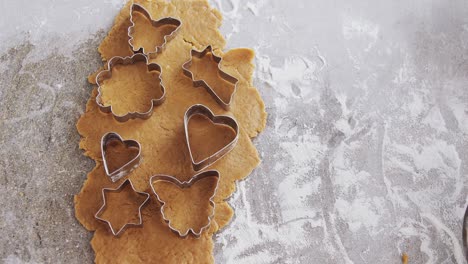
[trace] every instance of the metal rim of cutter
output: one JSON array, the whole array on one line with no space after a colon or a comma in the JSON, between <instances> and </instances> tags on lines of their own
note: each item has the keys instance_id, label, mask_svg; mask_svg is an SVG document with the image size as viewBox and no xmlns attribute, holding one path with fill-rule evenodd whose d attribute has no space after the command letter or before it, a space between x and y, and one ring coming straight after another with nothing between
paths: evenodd
<instances>
[{"instance_id":1,"label":"metal rim of cutter","mask_svg":"<svg viewBox=\"0 0 468 264\"><path fill-rule=\"evenodd\" d=\"M163 219L171 230L178 235L183 238L187 237L191 232L198 239L204 231L210 226L215 213L215 203L213 199L216 195L219 184L220 173L216 170L208 170L195 175L188 181L181 182L176 178L170 175L158 174L151 177L149 182L153 193L154 193L157 199L161 204L160 211ZM154 188L154 182L158 181L162 181L171 183L177 186L182 189L189 188L193 185L198 181L202 179L208 177L213 177L217 178L216 185L213 194L209 199L209 202L213 208L212 213L208 217L208 223L204 226L201 227L199 232L195 232L192 227L182 234L179 230L171 225L171 221L168 219L164 213L164 208L166 203L161 199Z\"/></svg>"},{"instance_id":2,"label":"metal rim of cutter","mask_svg":"<svg viewBox=\"0 0 468 264\"><path fill-rule=\"evenodd\" d=\"M463 226L463 232L462 237L463 241L463 245L465 253L465 257L467 260L468 262L468 205L467 207L464 215Z\"/></svg>"},{"instance_id":3,"label":"metal rim of cutter","mask_svg":"<svg viewBox=\"0 0 468 264\"><path fill-rule=\"evenodd\" d=\"M150 194L145 192L140 192L135 189L132 182L128 179L115 189L109 188L103 188L102 190L103 204L94 216L95 216L96 219L106 223L114 236L118 236L121 235L124 230L130 226L141 226L143 222L142 217L141 210L145 204L149 201L150 197ZM107 206L105 194L105 192L120 192L123 187L129 184L134 192L138 194L146 196L146 198L140 205L138 209L138 217L139 219L137 223L135 223L129 222L124 225L118 230L114 230L110 221L104 219L99 216L102 212Z\"/></svg>"},{"instance_id":4,"label":"metal rim of cutter","mask_svg":"<svg viewBox=\"0 0 468 264\"><path fill-rule=\"evenodd\" d=\"M204 105L200 104L192 105L185 113L184 118L184 127L185 131L186 143L188 148L192 166L195 171L199 171L211 165L217 161L233 149L238 141L239 135L239 127L237 121L233 117L221 115L214 115L210 109ZM207 157L200 161L196 162L193 156L192 151L190 144L189 137L188 124L190 120L194 115L202 115L206 117L210 120L215 124L219 124L226 125L232 128L235 132L235 137L232 141L212 155Z\"/></svg>"},{"instance_id":5,"label":"metal rim of cutter","mask_svg":"<svg viewBox=\"0 0 468 264\"><path fill-rule=\"evenodd\" d=\"M107 65L107 69L102 71L97 74L96 79L97 89L98 93L96 97L96 102L101 111L105 113L111 113L118 122L125 122L131 119L139 118L144 119L150 118L153 112L155 106L161 105L164 101L166 97L166 93L165 88L162 83L162 77L161 79L162 70L159 64L153 63L149 63L148 57L145 54L137 53L130 57L123 57L117 56L113 57L109 60ZM158 79L159 85L162 92L161 98L151 99L152 104L149 110L145 112L129 112L125 114L120 116L115 114L113 111L112 105L105 106L102 102L102 97L101 84L104 80L112 78L112 68L116 65L128 65L137 63L138 62L145 62L147 66L149 72L155 71L159 72Z\"/></svg>"},{"instance_id":6,"label":"metal rim of cutter","mask_svg":"<svg viewBox=\"0 0 468 264\"><path fill-rule=\"evenodd\" d=\"M153 20L148 10L141 5L133 3L130 8L130 20L131 26L128 27L127 33L129 38L128 42L131 48L134 53L141 53L149 55L151 54L160 53L163 51L166 45L170 40L174 39L182 24L181 20L171 17L164 17L158 20ZM133 12L138 12L145 16L151 23L155 28L167 25L171 25L177 27L168 35L164 35L164 42L159 46L155 46L155 51L151 52L146 52L143 46L142 48L136 50L133 43L134 41L133 35L134 31L135 23L133 19Z\"/></svg>"},{"instance_id":7,"label":"metal rim of cutter","mask_svg":"<svg viewBox=\"0 0 468 264\"><path fill-rule=\"evenodd\" d=\"M103 161L105 171L106 175L110 178L113 183L132 172L135 168L139 166L141 159L141 146L139 142L135 140L131 139L124 140L118 133L114 132L107 132L101 139L101 153ZM112 140L117 140L121 142L125 145L129 147L134 147L138 148L138 152L137 156L119 168L111 172L109 171L108 162L106 158L107 144Z\"/></svg>"},{"instance_id":8,"label":"metal rim of cutter","mask_svg":"<svg viewBox=\"0 0 468 264\"><path fill-rule=\"evenodd\" d=\"M211 45L208 45L204 50L200 51L192 49L190 53L190 60L184 63L182 67L184 75L191 78L194 87L204 87L207 92L213 97L218 104L226 110L229 110L232 101L235 94L237 90L238 79L220 69L222 58L214 54L213 49ZM193 74L190 70L191 64L192 66L193 57L199 58L203 58L208 52L211 53L211 56L214 62L218 63L218 75L224 80L234 85L234 89L230 97L228 102L225 102L214 90L211 86L206 83L203 79L195 80Z\"/></svg>"}]
</instances>

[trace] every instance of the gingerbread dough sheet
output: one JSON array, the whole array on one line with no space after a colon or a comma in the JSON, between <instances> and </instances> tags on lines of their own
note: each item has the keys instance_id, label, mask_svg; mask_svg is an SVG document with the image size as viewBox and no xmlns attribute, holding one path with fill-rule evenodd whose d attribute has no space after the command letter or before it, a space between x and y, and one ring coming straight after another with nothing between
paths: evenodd
<instances>
[{"instance_id":1,"label":"gingerbread dough sheet","mask_svg":"<svg viewBox=\"0 0 468 264\"><path fill-rule=\"evenodd\" d=\"M266 116L264 104L252 82L254 52L249 49L234 49L222 54L225 41L218 29L221 24L222 17L218 11L211 8L206 1L173 0L169 3L164 1L135 1L143 6L150 12L153 19L171 16L180 20L182 24L176 37L167 43L165 51L151 60L162 67L162 82L166 89L166 101L161 105L154 108L153 115L148 120L135 119L119 124L112 116L101 112L95 102L96 90L95 88L87 104L86 111L77 122L77 128L82 138L80 146L90 158L96 161L96 166L88 175L80 193L75 196L75 212L77 218L85 228L95 232L91 243L95 253L95 262L103 263L213 263L213 234L228 224L234 212L225 199L229 198L235 190L235 181L243 179L248 176L260 161L251 139L265 128ZM152 175L159 174L172 175L182 181L189 180L194 173L185 141L183 121L185 111L193 104L205 104L217 115L229 115L235 117L240 126L239 141L232 151L207 169L217 169L220 173L218 188L214 200L216 204L214 218L209 229L197 239L192 236L182 239L170 230L162 218L159 209L160 205L151 191L149 179ZM150 193L151 198L148 204L142 211L143 225L138 228L129 228L119 237L114 237L109 231L107 226L93 217L102 203L101 188L117 188L124 179L114 183L109 180L104 171L100 149L100 138L109 131L118 132L124 139L134 139L140 142L143 160L138 168L128 175L137 190ZM230 111L224 111L203 88L194 88L191 80L182 73L182 64L190 59L190 50L194 48L200 50L212 44L215 55L222 56L221 69L239 80ZM104 62L115 56L129 56L133 54L128 43L127 30L129 26L130 3L128 3L117 16L111 30L98 49ZM139 104L145 108L148 103L148 97L156 95L136 96L127 101L120 95L125 93L125 89L133 89L132 85L122 85L117 96L110 95L112 103L122 106L122 111ZM189 202L178 204L191 199L184 198L172 200L175 208L179 207L190 206ZM206 136L206 140L223 140L223 137L214 137L216 130L210 129ZM184 222L185 215L172 212L171 217ZM203 211L196 215L189 216L198 220L207 217ZM95 85L95 73L89 77L89 81ZM206 184L208 190L213 184ZM118 218L118 215L108 216Z\"/></svg>"}]
</instances>

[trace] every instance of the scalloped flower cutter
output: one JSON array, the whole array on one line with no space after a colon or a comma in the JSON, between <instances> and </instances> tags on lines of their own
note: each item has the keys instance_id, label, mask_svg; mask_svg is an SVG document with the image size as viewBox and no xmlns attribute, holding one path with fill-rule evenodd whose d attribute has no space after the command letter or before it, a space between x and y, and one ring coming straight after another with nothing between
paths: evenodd
<instances>
[{"instance_id":1,"label":"scalloped flower cutter","mask_svg":"<svg viewBox=\"0 0 468 264\"><path fill-rule=\"evenodd\" d=\"M150 184L151 188L157 199L161 204L160 211L162 216L164 220L168 225L171 230L178 235L183 238L187 237L190 232L197 238L210 226L215 213L215 203L213 200L216 194L218 186L219 180L219 172L215 170L210 170L199 173L195 175L188 181L181 182L176 178L172 176L160 174L155 175L150 178ZM206 225L200 228L199 232L195 232L193 227L189 228L185 233L181 233L181 231L171 225L171 221L168 219L164 213L164 209L166 204L157 193L154 187L154 182L161 181L168 182L175 185L180 188L183 189L189 188L195 184L200 180L207 177L216 177L217 179L216 185L212 195L209 199L209 202L213 208L212 212L208 217L208 221Z\"/></svg>"},{"instance_id":2,"label":"scalloped flower cutter","mask_svg":"<svg viewBox=\"0 0 468 264\"><path fill-rule=\"evenodd\" d=\"M213 49L211 45L208 45L204 50L200 51L193 49L191 51L191 56L190 60L184 63L182 67L184 74L188 77L192 79L193 85L195 87L204 87L209 94L213 97L218 104L226 110L229 110L232 100L237 89L238 79L221 70L220 65L222 58L217 56L213 53ZM215 92L213 88L202 79L198 80L194 80L194 74L190 70L193 60L193 56L200 59L204 57L207 53L211 53L213 61L218 64L218 75L224 80L234 85L234 90L229 99L229 101L225 101Z\"/></svg>"},{"instance_id":3,"label":"scalloped flower cutter","mask_svg":"<svg viewBox=\"0 0 468 264\"><path fill-rule=\"evenodd\" d=\"M132 171L139 166L141 159L141 147L140 143L135 140L124 140L120 135L115 132L109 132L104 135L101 139L101 152L105 171L106 175L110 178L112 182L115 182L127 175ZM126 148L138 148L138 154L122 166L110 172L109 166L109 162L113 162L111 160L107 160L107 156L106 154L109 146L113 141L117 141L125 145Z\"/></svg>"},{"instance_id":4,"label":"scalloped flower cutter","mask_svg":"<svg viewBox=\"0 0 468 264\"><path fill-rule=\"evenodd\" d=\"M166 45L170 40L174 39L182 24L180 20L172 17L165 17L158 20L153 20L150 14L147 9L140 5L135 3L131 5L130 14L130 19L131 25L128 29L128 35L129 39L128 42L133 51L133 52L146 54L150 57L150 54L161 53L164 49ZM134 43L133 32L134 34L135 23L133 17L133 12L137 12L141 14L149 20L154 28L157 28L170 25L177 27L168 35L164 35L164 42L160 45L154 47L154 51L145 51L144 47L138 47L140 48L135 47Z\"/></svg>"},{"instance_id":5,"label":"scalloped flower cutter","mask_svg":"<svg viewBox=\"0 0 468 264\"><path fill-rule=\"evenodd\" d=\"M96 83L98 87L98 94L96 97L96 102L102 112L107 113L111 113L118 122L124 122L133 119L137 118L146 119L150 118L153 112L154 107L160 105L164 102L166 93L161 78L162 70L159 64L153 63L149 63L147 56L141 53L137 53L130 57L122 57L116 56L110 59L107 65L107 69L100 72L98 74L96 77ZM104 105L101 97L102 95L101 86L104 80L112 78L112 68L117 65L129 65L134 64L140 62L145 62L149 72L154 71L159 72L158 80L162 93L161 97L151 100L152 104L149 110L145 112L130 112L120 116L115 114L112 109L112 105Z\"/></svg>"},{"instance_id":6,"label":"scalloped flower cutter","mask_svg":"<svg viewBox=\"0 0 468 264\"><path fill-rule=\"evenodd\" d=\"M95 217L96 219L101 221L107 223L111 231L114 236L119 236L127 227L132 226L142 226L142 217L141 210L145 204L149 201L150 197L149 193L142 192L138 192L134 187L131 181L127 178L120 186L115 189L109 188L103 188L102 190L103 204L100 209L96 212ZM118 230L114 229L111 222L107 220L100 217L101 213L105 210L107 206L105 192L113 192L117 193L121 192L126 185L130 185L133 191L138 194L146 197L144 201L140 205L138 209L138 222L129 222L124 225Z\"/></svg>"},{"instance_id":7,"label":"scalloped flower cutter","mask_svg":"<svg viewBox=\"0 0 468 264\"><path fill-rule=\"evenodd\" d=\"M192 106L185 112L184 121L184 125L186 140L193 168L195 171L199 171L209 166L214 163L225 155L233 149L238 141L239 135L239 127L237 121L233 118L229 116L225 116L221 115L217 116L207 107L201 104L197 104ZM230 142L222 148L210 156L207 157L200 161L195 161L190 144L189 135L188 124L191 118L196 115L201 115L206 117L210 120L215 124L219 124L228 126L232 128L235 132L235 138Z\"/></svg>"}]
</instances>

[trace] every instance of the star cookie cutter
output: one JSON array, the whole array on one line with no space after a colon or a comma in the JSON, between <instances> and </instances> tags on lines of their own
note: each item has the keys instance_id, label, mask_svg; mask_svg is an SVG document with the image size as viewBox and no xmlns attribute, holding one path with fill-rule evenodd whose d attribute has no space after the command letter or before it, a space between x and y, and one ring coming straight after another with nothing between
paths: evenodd
<instances>
[{"instance_id":1,"label":"star cookie cutter","mask_svg":"<svg viewBox=\"0 0 468 264\"><path fill-rule=\"evenodd\" d=\"M225 116L221 115L217 116L207 107L201 104L197 104L192 106L185 112L184 121L184 125L186 140L186 144L187 144L193 169L196 171L199 171L209 166L214 163L225 155L233 149L238 141L239 135L239 127L237 121L233 118L229 116ZM228 126L232 128L235 132L235 137L232 141L222 148L210 156L207 157L200 161L195 161L190 144L188 126L190 119L196 115L201 115L206 117L210 120L215 124L220 124Z\"/></svg>"},{"instance_id":2,"label":"star cookie cutter","mask_svg":"<svg viewBox=\"0 0 468 264\"><path fill-rule=\"evenodd\" d=\"M100 209L96 212L95 217L96 219L101 221L107 223L110 229L112 234L115 236L119 236L127 227L132 226L141 226L143 222L142 221L142 217L141 210L145 204L149 201L150 197L150 194L145 192L138 192L134 187L132 183L129 179L126 179L120 186L115 189L109 188L103 188L102 190L103 204ZM134 222L129 222L123 225L120 229L116 231L113 227L110 221L107 220L100 217L100 214L104 211L107 206L105 194L107 192L120 192L127 184L129 184L134 192L140 195L146 196L146 198L140 205L138 209L138 222L132 223Z\"/></svg>"},{"instance_id":3,"label":"star cookie cutter","mask_svg":"<svg viewBox=\"0 0 468 264\"><path fill-rule=\"evenodd\" d=\"M125 140L118 134L115 132L109 132L104 135L101 139L101 153L103 161L105 171L106 175L110 178L112 182L115 182L127 175L140 165L141 157L141 146L139 142L131 139ZM121 167L116 169L112 171L109 170L109 162L106 157L107 148L110 143L116 140L125 145L127 148L131 147L139 149L137 155Z\"/></svg>"},{"instance_id":4,"label":"star cookie cutter","mask_svg":"<svg viewBox=\"0 0 468 264\"><path fill-rule=\"evenodd\" d=\"M232 100L237 89L238 79L232 76L221 70L220 65L222 58L217 56L213 53L213 49L211 45L208 45L204 50L200 51L193 49L191 51L191 56L190 60L184 63L182 67L184 75L191 78L194 87L204 87L209 94L213 97L218 104L226 110L229 110ZM193 57L199 58L203 58L207 53L211 53L213 59L218 65L218 75L224 80L234 85L234 89L229 99L229 101L225 101L215 92L213 88L202 79L198 80L194 80L194 74L190 70L193 61Z\"/></svg>"},{"instance_id":5,"label":"star cookie cutter","mask_svg":"<svg viewBox=\"0 0 468 264\"><path fill-rule=\"evenodd\" d=\"M171 230L178 235L183 238L187 237L189 233L193 234L197 238L199 238L203 232L210 226L215 213L215 203L213 200L216 194L218 188L219 178L220 176L218 171L214 170L208 170L195 175L188 181L181 182L177 178L168 175L160 174L155 175L150 178L150 184L151 188L157 199L161 204L160 211L163 219L168 225ZM206 225L200 228L199 232L195 232L192 227L188 229L185 233L181 233L181 231L171 225L171 221L168 219L164 213L164 208L166 203L159 196L154 188L154 182L158 181L162 181L171 183L177 186L182 189L189 188L197 182L202 179L208 177L216 177L217 179L216 185L213 194L209 199L209 203L213 208L212 213L208 217L208 221Z\"/></svg>"},{"instance_id":6,"label":"star cookie cutter","mask_svg":"<svg viewBox=\"0 0 468 264\"><path fill-rule=\"evenodd\" d=\"M102 112L107 113L111 113L118 122L125 122L131 119L139 118L144 119L150 118L153 112L154 107L160 105L164 102L166 93L161 78L162 70L159 64L153 63L149 63L148 57L145 54L137 53L130 57L122 57L116 56L110 59L107 65L107 69L100 72L98 74L96 77L96 81L98 93L96 97L96 102ZM148 72L155 71L159 72L158 80L162 93L160 98L156 98L151 99L152 104L149 110L145 112L129 112L121 116L117 115L113 112L112 105L103 105L101 96L102 96L101 86L104 80L112 78L112 68L117 65L128 65L137 63L138 62L145 62L147 66Z\"/></svg>"},{"instance_id":7,"label":"star cookie cutter","mask_svg":"<svg viewBox=\"0 0 468 264\"><path fill-rule=\"evenodd\" d=\"M134 53L141 53L146 54L149 56L150 54L161 53L164 49L166 45L170 40L174 39L182 24L180 20L172 17L165 17L158 20L153 20L150 14L147 9L140 5L135 3L131 5L130 14L130 19L131 25L128 29L128 35L129 39L128 42ZM177 27L168 35L163 36L164 42L160 45L155 47L155 51L148 51L150 52L145 51L144 47L136 48L133 42L134 42L133 33L134 33L135 23L133 17L133 12L138 12L147 18L151 22L152 26L156 28L168 25L171 25Z\"/></svg>"}]
</instances>

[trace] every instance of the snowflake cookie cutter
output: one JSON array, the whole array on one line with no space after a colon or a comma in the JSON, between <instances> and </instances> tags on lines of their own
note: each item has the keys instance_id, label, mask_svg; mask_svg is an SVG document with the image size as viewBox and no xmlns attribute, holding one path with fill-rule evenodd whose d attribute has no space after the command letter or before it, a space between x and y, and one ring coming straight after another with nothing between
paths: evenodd
<instances>
[{"instance_id":1,"label":"snowflake cookie cutter","mask_svg":"<svg viewBox=\"0 0 468 264\"><path fill-rule=\"evenodd\" d=\"M162 83L161 74L162 76L162 70L159 64L153 63L149 63L148 57L141 53L137 53L132 56L128 57L123 57L117 56L113 57L109 60L107 65L107 69L102 71L97 74L96 79L97 88L98 94L96 97L96 102L101 111L105 113L111 113L118 122L125 122L131 119L139 118L144 119L150 118L153 112L155 106L161 105L164 102L166 94L165 88ZM159 86L161 90L162 94L159 98L155 98L151 99L151 106L149 110L145 112L129 112L123 115L119 115L115 114L112 108L112 105L105 105L102 101L102 94L101 87L104 80L112 78L112 68L117 65L129 65L134 64L140 62L145 62L147 66L148 71L150 72L154 71L159 72L158 77Z\"/></svg>"},{"instance_id":2,"label":"snowflake cookie cutter","mask_svg":"<svg viewBox=\"0 0 468 264\"><path fill-rule=\"evenodd\" d=\"M185 62L182 66L183 72L185 76L191 78L194 87L204 87L207 92L213 97L218 104L226 110L229 110L232 101L237 89L238 79L225 72L220 68L221 64L222 58L214 54L213 49L211 45L208 45L204 50L200 51L192 49L190 54L191 56L189 61ZM211 53L212 58L214 62L218 63L218 75L224 80L234 85L234 89L228 101L224 101L214 90L211 86L202 79L196 80L194 79L194 75L190 68L193 61L193 56L200 59L204 57L207 53Z\"/></svg>"},{"instance_id":3,"label":"snowflake cookie cutter","mask_svg":"<svg viewBox=\"0 0 468 264\"><path fill-rule=\"evenodd\" d=\"M128 42L131 48L134 53L142 53L148 55L160 53L164 50L167 43L171 40L175 38L182 24L181 20L171 17L164 17L158 20L153 20L148 10L141 5L133 3L130 9L130 18L131 26L129 26L127 33L129 38ZM140 47L137 49L134 44L134 40L133 36L135 25L133 14L135 12L140 13L150 21L151 21L152 26L156 28L164 26L171 25L176 27L169 35L165 35L163 43L159 46L155 46L155 51L145 51L145 47Z\"/></svg>"},{"instance_id":4,"label":"snowflake cookie cutter","mask_svg":"<svg viewBox=\"0 0 468 264\"><path fill-rule=\"evenodd\" d=\"M209 228L215 213L215 205L214 198L216 194L219 184L219 179L220 175L218 171L214 170L208 170L195 175L188 181L181 182L176 178L172 176L168 175L160 174L155 175L150 178L150 184L151 188L157 199L161 203L160 212L163 219L171 230L178 235L183 238L187 237L191 233L198 239L204 231ZM167 182L173 184L182 189L189 188L197 182L202 179L209 177L213 177L217 178L216 185L214 189L213 194L209 199L209 202L213 209L211 214L208 217L208 221L206 225L202 226L198 232L195 232L193 227L190 227L184 234L179 230L171 225L171 221L165 216L164 209L166 204L167 203L163 201L154 188L154 182L160 181Z\"/></svg>"},{"instance_id":5,"label":"snowflake cookie cutter","mask_svg":"<svg viewBox=\"0 0 468 264\"><path fill-rule=\"evenodd\" d=\"M239 126L237 122L233 117L221 115L216 115L206 106L201 104L197 104L192 106L185 112L184 119L184 127L185 131L186 143L188 148L192 166L195 171L199 171L211 165L217 161L229 152L234 148L238 141L239 135ZM190 144L189 135L188 125L191 118L196 115L201 115L206 117L215 124L225 125L233 129L235 133L235 138L230 142L222 148L213 154L207 157L200 161L195 161Z\"/></svg>"},{"instance_id":6,"label":"snowflake cookie cutter","mask_svg":"<svg viewBox=\"0 0 468 264\"><path fill-rule=\"evenodd\" d=\"M99 210L96 212L95 217L98 220L107 223L111 232L115 236L120 236L125 229L131 226L141 226L143 224L141 210L145 204L150 200L150 194L145 192L140 192L135 189L130 179L126 179L120 186L115 189L109 188L103 188L102 191L103 203ZM128 222L123 225L118 231L114 229L111 222L105 219L100 217L101 213L106 209L107 205L105 194L107 192L114 192L119 193L126 185L130 185L133 191L138 194L146 197L144 201L140 205L138 209L138 222Z\"/></svg>"},{"instance_id":7,"label":"snowflake cookie cutter","mask_svg":"<svg viewBox=\"0 0 468 264\"><path fill-rule=\"evenodd\" d=\"M104 135L101 139L101 153L104 167L106 175L110 178L112 182L115 182L127 175L140 165L141 157L141 146L139 142L135 140L131 139L124 140L120 135L115 132L109 132ZM112 161L107 160L106 155L109 144L113 141L117 141L123 144L128 148L137 148L138 151L137 155L122 166L112 171L110 171L108 163Z\"/></svg>"}]
</instances>

